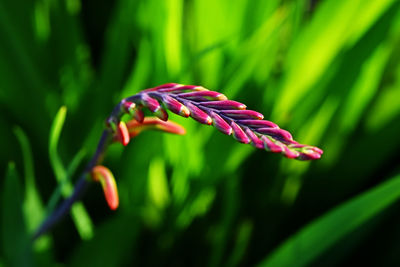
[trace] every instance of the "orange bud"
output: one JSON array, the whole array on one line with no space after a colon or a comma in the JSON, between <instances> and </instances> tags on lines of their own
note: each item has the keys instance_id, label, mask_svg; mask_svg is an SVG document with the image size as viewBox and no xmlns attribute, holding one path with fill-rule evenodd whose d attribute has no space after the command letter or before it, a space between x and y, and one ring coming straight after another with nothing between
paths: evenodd
<instances>
[{"instance_id":1,"label":"orange bud","mask_svg":"<svg viewBox=\"0 0 400 267\"><path fill-rule=\"evenodd\" d=\"M118 208L119 202L118 192L116 183L115 179L113 175L109 169L101 165L97 165L92 169L91 174L93 180L97 182L100 182L107 202L111 210L114 210Z\"/></svg>"},{"instance_id":2,"label":"orange bud","mask_svg":"<svg viewBox=\"0 0 400 267\"><path fill-rule=\"evenodd\" d=\"M126 123L122 121L120 121L118 125L117 130L116 137L119 142L125 146L129 143L130 139L129 132Z\"/></svg>"}]
</instances>

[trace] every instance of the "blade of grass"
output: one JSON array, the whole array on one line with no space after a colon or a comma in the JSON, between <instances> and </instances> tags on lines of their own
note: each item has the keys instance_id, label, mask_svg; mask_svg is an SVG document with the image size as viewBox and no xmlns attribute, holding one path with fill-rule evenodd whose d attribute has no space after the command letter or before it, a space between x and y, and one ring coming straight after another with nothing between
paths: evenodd
<instances>
[{"instance_id":1,"label":"blade of grass","mask_svg":"<svg viewBox=\"0 0 400 267\"><path fill-rule=\"evenodd\" d=\"M59 184L53 193L48 202L46 210L47 210L47 214L50 214L54 209L60 198L62 194L61 193L62 189L66 184L70 182L71 176L72 178L75 173L75 172L79 165L83 160L86 153L86 151L83 147L74 157L70 164L69 165L66 172L67 174L67 179Z\"/></svg>"},{"instance_id":2,"label":"blade of grass","mask_svg":"<svg viewBox=\"0 0 400 267\"><path fill-rule=\"evenodd\" d=\"M55 117L50 131L49 146L49 151L50 161L52 166L55 173L56 178L61 187L61 193L63 197L67 197L72 194L73 190L73 185L68 179L68 175L66 170L63 165L59 156L57 150L58 143L65 119L67 110L68 109L64 106L59 109L59 110ZM71 214L76 227L82 239L91 239L93 236L93 224L82 202L77 202L72 206L71 210Z\"/></svg>"},{"instance_id":3,"label":"blade of grass","mask_svg":"<svg viewBox=\"0 0 400 267\"><path fill-rule=\"evenodd\" d=\"M19 177L14 163L9 163L3 186L2 203L2 225L1 234L3 253L7 266L29 266L33 265L31 251L31 245L30 238L27 232L22 207L23 201Z\"/></svg>"},{"instance_id":4,"label":"blade of grass","mask_svg":"<svg viewBox=\"0 0 400 267\"><path fill-rule=\"evenodd\" d=\"M27 224L27 229L30 234L36 229L44 218L45 212L44 206L42 201L38 190L36 185L35 178L33 161L33 157L31 149L28 138L24 132L20 127L16 126L14 128L14 134L16 135L21 147L23 158L24 167L25 185L25 196L23 204L23 208L24 212L25 220ZM36 251L42 251L46 250L50 247L51 243L49 236L44 236L36 241L34 247Z\"/></svg>"},{"instance_id":5,"label":"blade of grass","mask_svg":"<svg viewBox=\"0 0 400 267\"><path fill-rule=\"evenodd\" d=\"M372 56L365 62L362 70L356 83L349 93L349 94L345 101L341 116L342 118L340 127L343 132L347 133L354 130L360 118L368 104L373 98L379 88L379 84L388 59L390 54L390 50L387 44L379 46Z\"/></svg>"},{"instance_id":6,"label":"blade of grass","mask_svg":"<svg viewBox=\"0 0 400 267\"><path fill-rule=\"evenodd\" d=\"M306 26L289 52L286 67L287 75L285 79L282 91L279 97L273 112L273 118L280 121L286 118L286 113L291 111L302 97L306 94L325 72L338 53L342 50L355 43L388 8L393 4L393 0L382 1L382 3L377 5L372 1L365 3L361 1L347 1L338 3L337 1L332 0L322 2L316 12L310 24Z\"/></svg>"},{"instance_id":7,"label":"blade of grass","mask_svg":"<svg viewBox=\"0 0 400 267\"><path fill-rule=\"evenodd\" d=\"M258 266L305 266L310 263L320 255L345 237L349 233L353 231L362 224L366 223L400 198L400 174L391 179L355 197L340 205L304 227L298 232L291 237L265 258Z\"/></svg>"},{"instance_id":8,"label":"blade of grass","mask_svg":"<svg viewBox=\"0 0 400 267\"><path fill-rule=\"evenodd\" d=\"M44 215L44 209L43 204L36 186L34 171L33 158L28 138L24 132L20 127L16 126L14 129L14 134L16 135L21 147L23 159L24 166L25 186L25 195L24 208L25 216L27 219L27 223L28 231L31 232L38 226L43 219Z\"/></svg>"}]
</instances>

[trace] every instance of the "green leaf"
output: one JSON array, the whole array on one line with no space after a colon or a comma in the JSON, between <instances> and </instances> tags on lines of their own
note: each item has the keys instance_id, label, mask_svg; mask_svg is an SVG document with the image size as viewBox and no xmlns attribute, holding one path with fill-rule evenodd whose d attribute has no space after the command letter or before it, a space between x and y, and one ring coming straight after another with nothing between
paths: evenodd
<instances>
[{"instance_id":1,"label":"green leaf","mask_svg":"<svg viewBox=\"0 0 400 267\"><path fill-rule=\"evenodd\" d=\"M29 232L33 232L43 219L44 214L44 210L40 195L36 187L34 172L33 158L29 141L26 135L23 130L19 127L14 127L14 132L20 144L22 152L23 158L24 167L25 185L25 193L24 208L25 216L27 220L27 224Z\"/></svg>"},{"instance_id":2,"label":"green leaf","mask_svg":"<svg viewBox=\"0 0 400 267\"><path fill-rule=\"evenodd\" d=\"M20 127L14 127L14 132L21 146L22 153L23 157L24 166L25 186L25 198L23 203L23 207L25 219L27 224L27 229L30 234L32 234L44 219L45 211L40 195L36 185L35 178L33 161L33 157L30 146L28 138L24 132ZM35 247L34 247L36 251L43 251L48 249L51 241L49 236L44 236L35 242Z\"/></svg>"},{"instance_id":3,"label":"green leaf","mask_svg":"<svg viewBox=\"0 0 400 267\"><path fill-rule=\"evenodd\" d=\"M24 219L22 207L23 200L22 199L21 186L17 172L14 163L9 163L3 187L2 210L2 224L1 235L4 259L7 266L27 266L32 265L31 243L27 231Z\"/></svg>"},{"instance_id":4,"label":"green leaf","mask_svg":"<svg viewBox=\"0 0 400 267\"><path fill-rule=\"evenodd\" d=\"M319 218L303 228L291 237L269 255L258 266L305 266L310 263L344 237L362 224L367 222L391 204L400 198L400 175L397 176L346 202Z\"/></svg>"},{"instance_id":5,"label":"green leaf","mask_svg":"<svg viewBox=\"0 0 400 267\"><path fill-rule=\"evenodd\" d=\"M58 182L60 182L64 180L66 175L65 176L66 172L65 169L58 154L57 149L58 144L60 136L62 130L66 115L67 109L65 106L62 106L57 113L55 118L52 124L50 132L49 145L49 151L50 161L56 176Z\"/></svg>"}]
</instances>

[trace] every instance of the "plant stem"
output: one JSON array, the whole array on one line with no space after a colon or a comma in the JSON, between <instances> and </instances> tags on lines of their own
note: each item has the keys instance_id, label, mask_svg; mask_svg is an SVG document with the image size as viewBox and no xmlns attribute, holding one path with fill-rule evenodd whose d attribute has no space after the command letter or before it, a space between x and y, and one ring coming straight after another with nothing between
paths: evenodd
<instances>
[{"instance_id":1,"label":"plant stem","mask_svg":"<svg viewBox=\"0 0 400 267\"><path fill-rule=\"evenodd\" d=\"M109 129L105 129L102 134L95 153L85 168L78 181L74 188L74 191L71 196L64 200L54 212L49 216L46 219L40 226L33 236L33 241L39 237L50 229L58 222L67 214L68 214L73 204L81 198L84 192L90 184L90 180L87 179L87 175L92 169L95 166L102 162L106 149L110 144L112 140L112 131Z\"/></svg>"}]
</instances>

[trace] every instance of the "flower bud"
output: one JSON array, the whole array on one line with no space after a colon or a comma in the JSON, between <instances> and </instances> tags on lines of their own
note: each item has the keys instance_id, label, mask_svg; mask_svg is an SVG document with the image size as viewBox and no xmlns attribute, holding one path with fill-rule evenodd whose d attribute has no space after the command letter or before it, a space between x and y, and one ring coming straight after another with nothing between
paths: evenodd
<instances>
[{"instance_id":1,"label":"flower bud","mask_svg":"<svg viewBox=\"0 0 400 267\"><path fill-rule=\"evenodd\" d=\"M103 166L99 165L93 168L91 172L92 179L97 182L100 182L101 186L102 186L105 197L110 209L114 210L118 208L119 202L118 192L117 187L114 176L113 175L109 169Z\"/></svg>"},{"instance_id":2,"label":"flower bud","mask_svg":"<svg viewBox=\"0 0 400 267\"><path fill-rule=\"evenodd\" d=\"M215 112L211 111L210 114L211 117L213 122L214 127L215 127L220 131L225 134L229 135L232 134L232 127L221 117L217 114Z\"/></svg>"}]
</instances>

